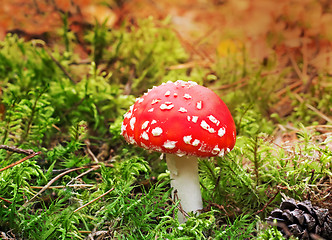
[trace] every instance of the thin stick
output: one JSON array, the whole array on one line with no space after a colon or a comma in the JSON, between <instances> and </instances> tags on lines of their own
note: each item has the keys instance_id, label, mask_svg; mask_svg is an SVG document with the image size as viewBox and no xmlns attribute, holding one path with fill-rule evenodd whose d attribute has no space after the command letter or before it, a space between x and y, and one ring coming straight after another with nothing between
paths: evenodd
<instances>
[{"instance_id":1,"label":"thin stick","mask_svg":"<svg viewBox=\"0 0 332 240\"><path fill-rule=\"evenodd\" d=\"M75 82L69 73L59 61L55 59L51 52L45 47L43 48L45 49L47 53L51 58L54 62L62 71L68 78L74 85L75 83Z\"/></svg>"},{"instance_id":2,"label":"thin stick","mask_svg":"<svg viewBox=\"0 0 332 240\"><path fill-rule=\"evenodd\" d=\"M278 194L279 194L280 190L278 190L274 196L263 206L263 208L255 212L254 215L256 215L264 211L271 202L275 199Z\"/></svg>"},{"instance_id":3,"label":"thin stick","mask_svg":"<svg viewBox=\"0 0 332 240\"><path fill-rule=\"evenodd\" d=\"M41 153L40 151L35 153L34 153L28 156L27 156L20 160L5 167L0 169L0 173L1 172L7 169L17 165L33 157L35 157L35 156L40 154Z\"/></svg>"},{"instance_id":4,"label":"thin stick","mask_svg":"<svg viewBox=\"0 0 332 240\"><path fill-rule=\"evenodd\" d=\"M25 149L18 148L13 146L4 145L0 145L0 149L2 149L13 152L27 154L25 155L30 155L36 152L32 151L34 150L29 149L25 150Z\"/></svg>"},{"instance_id":5,"label":"thin stick","mask_svg":"<svg viewBox=\"0 0 332 240\"><path fill-rule=\"evenodd\" d=\"M10 204L12 204L12 202L8 200L1 197L0 198L0 199Z\"/></svg>"},{"instance_id":6,"label":"thin stick","mask_svg":"<svg viewBox=\"0 0 332 240\"><path fill-rule=\"evenodd\" d=\"M55 59L51 52L48 48L46 44L43 40L33 40L33 43L36 44L40 44L52 60L61 70L68 78L74 85L75 83L75 82L68 72L57 59Z\"/></svg>"},{"instance_id":7,"label":"thin stick","mask_svg":"<svg viewBox=\"0 0 332 240\"><path fill-rule=\"evenodd\" d=\"M201 61L192 61L182 64L173 65L166 68L168 70L172 70L183 69L192 68L196 66L207 66L211 63L210 62L203 60L199 60Z\"/></svg>"},{"instance_id":8,"label":"thin stick","mask_svg":"<svg viewBox=\"0 0 332 240\"><path fill-rule=\"evenodd\" d=\"M178 202L179 200L179 199L177 195L177 190L175 190L174 193L174 197L169 199L171 200L171 201L173 205L175 205L177 200ZM189 217L188 213L184 211L181 205L181 203L180 201L177 207L179 211L184 215L182 216Z\"/></svg>"},{"instance_id":9,"label":"thin stick","mask_svg":"<svg viewBox=\"0 0 332 240\"><path fill-rule=\"evenodd\" d=\"M58 175L51 180L36 194L29 200L25 203L22 206L19 210L19 211L23 209L25 207L31 202L39 195L47 189L57 180L63 176L71 172L79 170L86 168L87 167L80 167L78 168L70 169Z\"/></svg>"},{"instance_id":10,"label":"thin stick","mask_svg":"<svg viewBox=\"0 0 332 240\"><path fill-rule=\"evenodd\" d=\"M300 69L294 58L294 56L290 54L288 54L288 56L296 73L298 76L302 81L303 83L304 79L304 75L302 71ZM306 76L306 73L305 74Z\"/></svg>"},{"instance_id":11,"label":"thin stick","mask_svg":"<svg viewBox=\"0 0 332 240\"><path fill-rule=\"evenodd\" d=\"M94 199L80 207L73 211L73 213L77 212L78 211L92 203L96 201L102 197L106 195L115 189L114 187L112 188L103 194Z\"/></svg>"},{"instance_id":12,"label":"thin stick","mask_svg":"<svg viewBox=\"0 0 332 240\"><path fill-rule=\"evenodd\" d=\"M220 210L224 211L227 216L230 216L229 213L228 213L223 205L220 205L216 203L211 202L211 203L208 204L211 206L212 206L216 207Z\"/></svg>"},{"instance_id":13,"label":"thin stick","mask_svg":"<svg viewBox=\"0 0 332 240\"><path fill-rule=\"evenodd\" d=\"M93 171L99 168L100 166L101 165L97 165L88 170L80 174L71 180L65 185L68 186L74 181L91 172L92 171Z\"/></svg>"},{"instance_id":14,"label":"thin stick","mask_svg":"<svg viewBox=\"0 0 332 240\"><path fill-rule=\"evenodd\" d=\"M92 159L93 160L97 163L99 162L97 158L91 150L90 147L90 142L88 139L83 142L86 144L86 150L88 154Z\"/></svg>"},{"instance_id":15,"label":"thin stick","mask_svg":"<svg viewBox=\"0 0 332 240\"><path fill-rule=\"evenodd\" d=\"M318 115L325 120L330 123L332 123L332 118L331 120L328 116L321 112L313 106L307 103L305 103L306 107L313 111L314 112ZM304 101L302 97L299 96L301 95L295 94L294 94L296 98L297 98L299 102L303 103Z\"/></svg>"},{"instance_id":16,"label":"thin stick","mask_svg":"<svg viewBox=\"0 0 332 240\"><path fill-rule=\"evenodd\" d=\"M281 89L280 91L276 93L277 97L280 98L286 93L290 90L290 91L299 87L304 83L301 81L297 81L289 85L285 88Z\"/></svg>"},{"instance_id":17,"label":"thin stick","mask_svg":"<svg viewBox=\"0 0 332 240\"><path fill-rule=\"evenodd\" d=\"M245 82L249 79L245 78L243 78L235 82L229 84L221 85L223 86L213 87L210 89L214 90L222 90L226 89L240 85L241 87L247 84L247 82Z\"/></svg>"},{"instance_id":18,"label":"thin stick","mask_svg":"<svg viewBox=\"0 0 332 240\"><path fill-rule=\"evenodd\" d=\"M68 187L80 188L87 187L93 187L96 185L90 184L69 184L67 185L51 186L50 185L49 189L60 189ZM43 186L31 186L31 189L43 189Z\"/></svg>"}]
</instances>

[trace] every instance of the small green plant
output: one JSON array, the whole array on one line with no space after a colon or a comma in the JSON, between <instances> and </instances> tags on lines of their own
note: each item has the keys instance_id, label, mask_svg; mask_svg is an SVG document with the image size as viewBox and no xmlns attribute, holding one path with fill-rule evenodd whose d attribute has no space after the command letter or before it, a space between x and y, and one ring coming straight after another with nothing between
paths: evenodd
<instances>
[{"instance_id":1,"label":"small green plant","mask_svg":"<svg viewBox=\"0 0 332 240\"><path fill-rule=\"evenodd\" d=\"M226 225L222 226L220 231L216 234L215 239L245 239L249 239L254 237L255 233L255 229L256 221L254 221L247 215L243 215L245 216L241 216L237 217L234 221L227 220Z\"/></svg>"},{"instance_id":2,"label":"small green plant","mask_svg":"<svg viewBox=\"0 0 332 240\"><path fill-rule=\"evenodd\" d=\"M259 240L285 240L284 236L282 234L277 228L276 226L272 226L272 227L269 226L261 231L258 235L256 239Z\"/></svg>"},{"instance_id":3,"label":"small green plant","mask_svg":"<svg viewBox=\"0 0 332 240\"><path fill-rule=\"evenodd\" d=\"M110 81L114 83L126 85L128 93L136 95L140 95L148 89L160 84L167 79L174 81L186 75L184 70L167 70L170 66L179 64L184 62L188 59L188 55L178 40L175 34L168 26L167 20L159 23L159 26L150 18L139 21L138 26L126 26L130 31L115 31L111 33L109 47L105 54L105 58L110 66L113 73ZM173 76L168 78L168 75Z\"/></svg>"},{"instance_id":4,"label":"small green plant","mask_svg":"<svg viewBox=\"0 0 332 240\"><path fill-rule=\"evenodd\" d=\"M46 92L46 88L42 89L37 89L34 91L27 92L26 96L23 98L16 97L14 92L2 101L7 110L3 122L0 123L1 127L0 130L1 136L0 141L4 144L11 142L11 144L19 146L23 144L27 147L41 147L45 136L49 138L52 127L57 121L56 117L53 117L54 109L48 99Z\"/></svg>"}]
</instances>

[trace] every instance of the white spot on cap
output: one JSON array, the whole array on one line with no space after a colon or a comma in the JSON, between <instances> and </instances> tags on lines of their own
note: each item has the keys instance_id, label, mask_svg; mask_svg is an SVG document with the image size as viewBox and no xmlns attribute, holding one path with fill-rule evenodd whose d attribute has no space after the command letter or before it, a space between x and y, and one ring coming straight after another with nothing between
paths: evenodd
<instances>
[{"instance_id":1,"label":"white spot on cap","mask_svg":"<svg viewBox=\"0 0 332 240\"><path fill-rule=\"evenodd\" d=\"M147 111L149 112L153 112L154 110L154 108L151 108Z\"/></svg>"},{"instance_id":2,"label":"white spot on cap","mask_svg":"<svg viewBox=\"0 0 332 240\"><path fill-rule=\"evenodd\" d=\"M176 145L174 145L178 142L177 141L173 141L167 140L168 141L164 142L163 147L167 149L172 149L176 147Z\"/></svg>"},{"instance_id":3,"label":"white spot on cap","mask_svg":"<svg viewBox=\"0 0 332 240\"><path fill-rule=\"evenodd\" d=\"M142 125L141 129L142 127L142 129L146 129L149 123L149 121L145 121Z\"/></svg>"},{"instance_id":4,"label":"white spot on cap","mask_svg":"<svg viewBox=\"0 0 332 240\"><path fill-rule=\"evenodd\" d=\"M196 139L192 142L193 147L194 146L198 146L198 145L200 142L200 140Z\"/></svg>"},{"instance_id":5,"label":"white spot on cap","mask_svg":"<svg viewBox=\"0 0 332 240\"><path fill-rule=\"evenodd\" d=\"M161 99L153 99L151 103L151 105L153 105L161 101Z\"/></svg>"},{"instance_id":6,"label":"white spot on cap","mask_svg":"<svg viewBox=\"0 0 332 240\"><path fill-rule=\"evenodd\" d=\"M207 152L206 147L208 146L206 144L202 144L198 150L199 151L203 152Z\"/></svg>"},{"instance_id":7,"label":"white spot on cap","mask_svg":"<svg viewBox=\"0 0 332 240\"><path fill-rule=\"evenodd\" d=\"M142 138L146 140L149 140L149 136L148 136L147 132L144 131L141 135Z\"/></svg>"},{"instance_id":8,"label":"white spot on cap","mask_svg":"<svg viewBox=\"0 0 332 240\"><path fill-rule=\"evenodd\" d=\"M140 142L140 144L143 148L147 149L151 149L149 147L142 142Z\"/></svg>"},{"instance_id":9,"label":"white spot on cap","mask_svg":"<svg viewBox=\"0 0 332 240\"><path fill-rule=\"evenodd\" d=\"M224 155L224 149L221 149L218 155L219 157L223 157Z\"/></svg>"},{"instance_id":10,"label":"white spot on cap","mask_svg":"<svg viewBox=\"0 0 332 240\"><path fill-rule=\"evenodd\" d=\"M220 121L216 119L213 115L209 115L208 118L210 121L218 126L220 123Z\"/></svg>"},{"instance_id":11,"label":"white spot on cap","mask_svg":"<svg viewBox=\"0 0 332 240\"><path fill-rule=\"evenodd\" d=\"M184 113L188 112L186 111L188 110L182 107L179 107L181 108L177 111Z\"/></svg>"},{"instance_id":12,"label":"white spot on cap","mask_svg":"<svg viewBox=\"0 0 332 240\"><path fill-rule=\"evenodd\" d=\"M166 97L170 96L171 92L169 90L165 93L165 97Z\"/></svg>"},{"instance_id":13,"label":"white spot on cap","mask_svg":"<svg viewBox=\"0 0 332 240\"><path fill-rule=\"evenodd\" d=\"M131 118L133 110L133 107L135 106L131 105L129 111L128 112L124 114L124 118Z\"/></svg>"},{"instance_id":14,"label":"white spot on cap","mask_svg":"<svg viewBox=\"0 0 332 240\"><path fill-rule=\"evenodd\" d=\"M189 88L193 86L197 85L197 83L192 81L190 81L186 82L182 80L177 80L175 83L175 85L181 85L183 87L187 87Z\"/></svg>"},{"instance_id":15,"label":"white spot on cap","mask_svg":"<svg viewBox=\"0 0 332 240\"><path fill-rule=\"evenodd\" d=\"M175 98L176 97L179 95L176 93L173 94Z\"/></svg>"},{"instance_id":16,"label":"white spot on cap","mask_svg":"<svg viewBox=\"0 0 332 240\"><path fill-rule=\"evenodd\" d=\"M210 132L210 133L214 133L216 131L211 127L210 126L210 125L205 122L207 121L202 120L200 126L204 129Z\"/></svg>"},{"instance_id":17,"label":"white spot on cap","mask_svg":"<svg viewBox=\"0 0 332 240\"><path fill-rule=\"evenodd\" d=\"M177 81L173 83L176 85L180 85L185 82L182 80L177 80Z\"/></svg>"},{"instance_id":18,"label":"white spot on cap","mask_svg":"<svg viewBox=\"0 0 332 240\"><path fill-rule=\"evenodd\" d=\"M186 94L185 93L183 97L188 100L189 99L193 98L190 96L192 95Z\"/></svg>"},{"instance_id":19,"label":"white spot on cap","mask_svg":"<svg viewBox=\"0 0 332 240\"><path fill-rule=\"evenodd\" d=\"M188 83L192 86L199 85L197 83L192 81L188 81Z\"/></svg>"},{"instance_id":20,"label":"white spot on cap","mask_svg":"<svg viewBox=\"0 0 332 240\"><path fill-rule=\"evenodd\" d=\"M163 131L160 127L157 127L153 129L152 130L151 132L153 136L160 136L161 135Z\"/></svg>"},{"instance_id":21,"label":"white spot on cap","mask_svg":"<svg viewBox=\"0 0 332 240\"><path fill-rule=\"evenodd\" d=\"M162 110L170 110L175 106L171 103L167 102L162 104L161 103L160 108Z\"/></svg>"},{"instance_id":22,"label":"white spot on cap","mask_svg":"<svg viewBox=\"0 0 332 240\"><path fill-rule=\"evenodd\" d=\"M190 121L191 121L191 117L189 116L187 116L187 120Z\"/></svg>"},{"instance_id":23,"label":"white spot on cap","mask_svg":"<svg viewBox=\"0 0 332 240\"><path fill-rule=\"evenodd\" d=\"M186 136L183 137L183 141L187 144L191 144L190 141L192 140L192 136L190 135Z\"/></svg>"},{"instance_id":24,"label":"white spot on cap","mask_svg":"<svg viewBox=\"0 0 332 240\"><path fill-rule=\"evenodd\" d=\"M151 123L152 124L154 124L158 122L156 120L152 120Z\"/></svg>"},{"instance_id":25,"label":"white spot on cap","mask_svg":"<svg viewBox=\"0 0 332 240\"><path fill-rule=\"evenodd\" d=\"M132 114L132 111L128 111L128 112L124 114L124 118L130 118Z\"/></svg>"},{"instance_id":26,"label":"white spot on cap","mask_svg":"<svg viewBox=\"0 0 332 240\"><path fill-rule=\"evenodd\" d=\"M136 144L136 142L133 137L129 137L128 140L130 144Z\"/></svg>"},{"instance_id":27,"label":"white spot on cap","mask_svg":"<svg viewBox=\"0 0 332 240\"><path fill-rule=\"evenodd\" d=\"M127 125L124 125L122 122L121 129L121 134L122 136L125 131L127 127Z\"/></svg>"},{"instance_id":28,"label":"white spot on cap","mask_svg":"<svg viewBox=\"0 0 332 240\"><path fill-rule=\"evenodd\" d=\"M218 135L219 137L223 137L226 131L225 128L220 128L218 131Z\"/></svg>"},{"instance_id":29,"label":"white spot on cap","mask_svg":"<svg viewBox=\"0 0 332 240\"><path fill-rule=\"evenodd\" d=\"M214 147L211 153L214 155L216 155L221 151L219 147L218 146L218 145Z\"/></svg>"},{"instance_id":30,"label":"white spot on cap","mask_svg":"<svg viewBox=\"0 0 332 240\"><path fill-rule=\"evenodd\" d=\"M192 116L192 122L196 123L198 119L198 116Z\"/></svg>"},{"instance_id":31,"label":"white spot on cap","mask_svg":"<svg viewBox=\"0 0 332 240\"><path fill-rule=\"evenodd\" d=\"M134 117L130 119L130 126L133 131L134 129L134 125L136 121L136 118Z\"/></svg>"},{"instance_id":32,"label":"white spot on cap","mask_svg":"<svg viewBox=\"0 0 332 240\"><path fill-rule=\"evenodd\" d=\"M143 98L136 98L137 103L141 103L145 100Z\"/></svg>"},{"instance_id":33,"label":"white spot on cap","mask_svg":"<svg viewBox=\"0 0 332 240\"><path fill-rule=\"evenodd\" d=\"M226 148L226 153L229 153L230 151L230 149L228 148Z\"/></svg>"},{"instance_id":34,"label":"white spot on cap","mask_svg":"<svg viewBox=\"0 0 332 240\"><path fill-rule=\"evenodd\" d=\"M208 130L210 133L215 133L216 132L215 129L211 128Z\"/></svg>"},{"instance_id":35,"label":"white spot on cap","mask_svg":"<svg viewBox=\"0 0 332 240\"><path fill-rule=\"evenodd\" d=\"M202 108L202 101L198 101L196 104L196 108L199 110L203 109Z\"/></svg>"}]
</instances>

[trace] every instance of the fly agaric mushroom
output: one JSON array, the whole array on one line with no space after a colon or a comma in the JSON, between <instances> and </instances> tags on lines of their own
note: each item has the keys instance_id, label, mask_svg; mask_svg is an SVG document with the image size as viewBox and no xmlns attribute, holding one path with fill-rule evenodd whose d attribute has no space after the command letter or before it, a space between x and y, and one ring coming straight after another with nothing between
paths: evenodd
<instances>
[{"instance_id":1,"label":"fly agaric mushroom","mask_svg":"<svg viewBox=\"0 0 332 240\"><path fill-rule=\"evenodd\" d=\"M179 80L175 82L168 82L161 85L150 90L141 97L131 106L129 111L125 114L121 129L121 133L127 142L131 143L150 150L166 153L166 160L171 179L171 185L176 193L182 208L186 212L197 211L203 208L198 173L198 164L197 157L223 156L233 148L235 144L236 134L234 121L225 103L211 90L196 83L191 81L187 82ZM185 217L179 212L179 221L184 223Z\"/></svg>"}]
</instances>

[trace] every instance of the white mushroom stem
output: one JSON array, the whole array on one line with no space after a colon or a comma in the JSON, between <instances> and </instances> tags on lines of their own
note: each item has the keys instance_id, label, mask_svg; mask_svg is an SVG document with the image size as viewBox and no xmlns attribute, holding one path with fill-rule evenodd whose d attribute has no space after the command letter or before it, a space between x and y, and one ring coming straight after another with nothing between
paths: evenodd
<instances>
[{"instance_id":1,"label":"white mushroom stem","mask_svg":"<svg viewBox=\"0 0 332 240\"><path fill-rule=\"evenodd\" d=\"M197 157L193 156L184 156L180 157L174 154L166 154L166 160L169 171L170 171L171 185L173 189L172 196L174 200L174 194L180 200L180 204L182 208L186 213L191 212L197 212L203 208L199 179L198 170L198 164ZM186 221L185 215L179 210L178 215L179 222L182 223ZM176 194L173 193L176 191Z\"/></svg>"}]
</instances>

